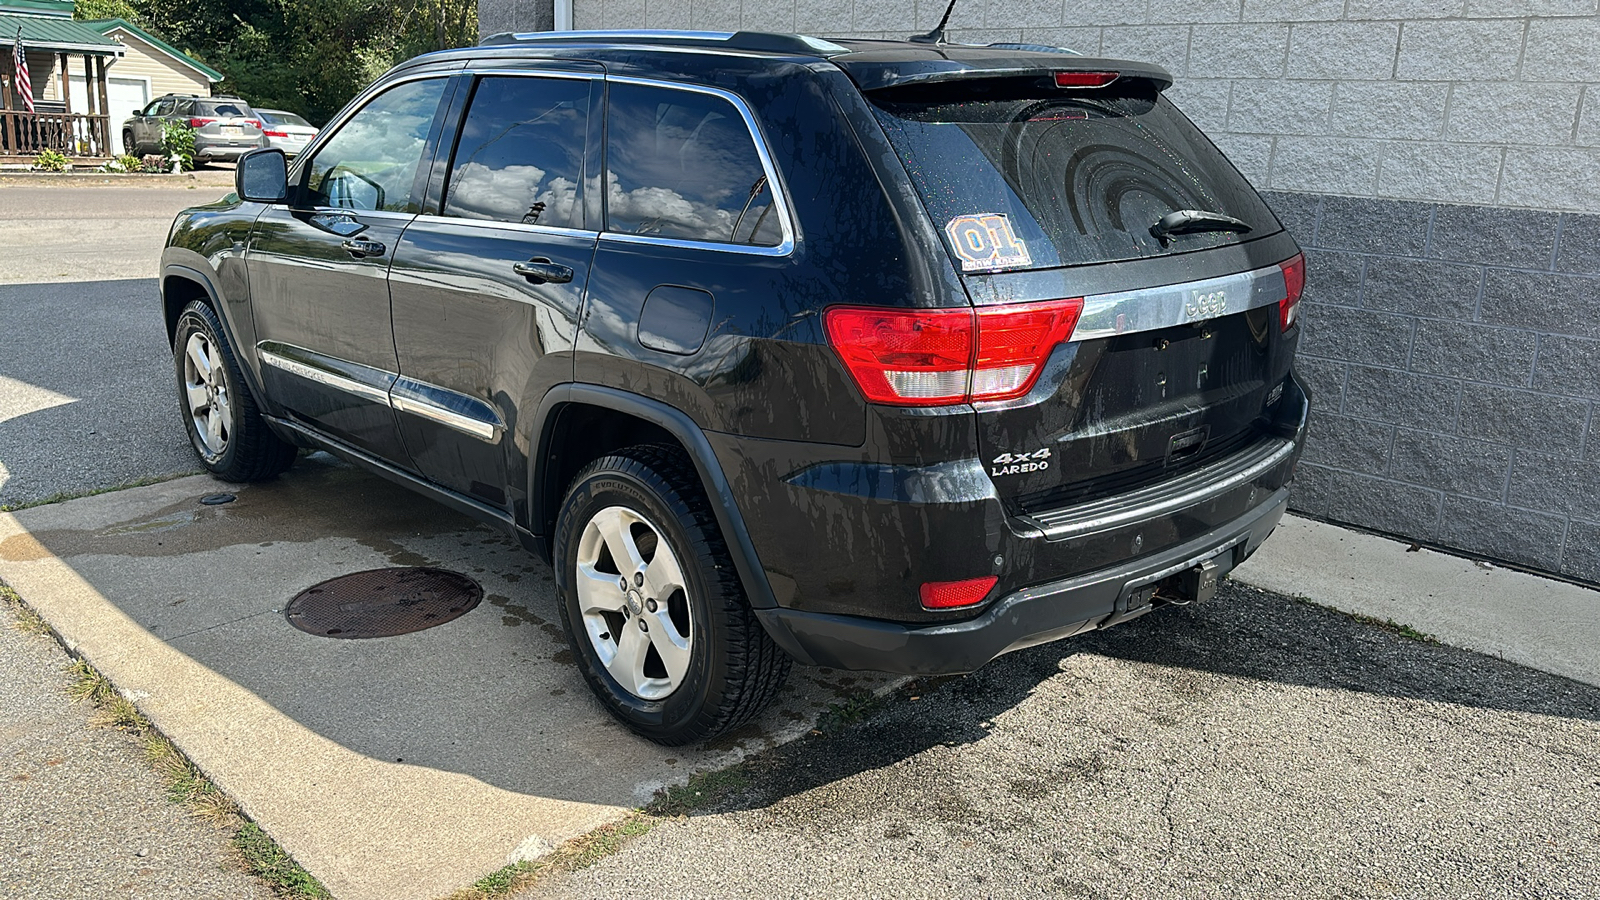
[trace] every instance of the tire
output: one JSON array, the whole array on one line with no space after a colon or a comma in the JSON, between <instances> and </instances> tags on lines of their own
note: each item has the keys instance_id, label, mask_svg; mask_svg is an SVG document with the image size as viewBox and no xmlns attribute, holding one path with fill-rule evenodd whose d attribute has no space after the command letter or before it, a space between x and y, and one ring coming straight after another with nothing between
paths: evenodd
<instances>
[{"instance_id":1,"label":"tire","mask_svg":"<svg viewBox=\"0 0 1600 900\"><path fill-rule=\"evenodd\" d=\"M582 469L568 489L556 526L554 553L558 589L569 637L583 676L607 710L633 731L661 745L676 746L707 740L740 726L763 710L777 694L790 667L790 658L769 638L751 610L693 464L679 448L644 444L600 458ZM621 588L625 577L632 591Z\"/></svg>"},{"instance_id":2,"label":"tire","mask_svg":"<svg viewBox=\"0 0 1600 900\"><path fill-rule=\"evenodd\" d=\"M124 130L122 134L122 141L125 154L130 155L138 156L138 146L134 138L134 133L130 130Z\"/></svg>"},{"instance_id":3,"label":"tire","mask_svg":"<svg viewBox=\"0 0 1600 900\"><path fill-rule=\"evenodd\" d=\"M215 312L203 301L193 301L184 308L176 325L173 349L180 410L193 448L206 469L221 480L238 483L268 480L288 469L296 458L298 448L275 435L263 420Z\"/></svg>"}]
</instances>

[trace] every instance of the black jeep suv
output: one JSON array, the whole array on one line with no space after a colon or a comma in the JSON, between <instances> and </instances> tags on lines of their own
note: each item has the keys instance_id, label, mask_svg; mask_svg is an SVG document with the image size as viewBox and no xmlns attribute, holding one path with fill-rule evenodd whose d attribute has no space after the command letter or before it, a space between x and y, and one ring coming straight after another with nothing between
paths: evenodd
<instances>
[{"instance_id":1,"label":"black jeep suv","mask_svg":"<svg viewBox=\"0 0 1600 900\"><path fill-rule=\"evenodd\" d=\"M1307 396L1291 372L1304 267L1297 246L1248 183L1162 93L1172 78L1152 65L1033 50L745 33L600 32L495 36L479 47L422 56L389 72L341 113L289 169L279 150L257 150L240 163L236 195L180 215L162 258L161 287L189 435L206 466L221 478L248 482L284 472L300 447L323 448L510 532L550 560L582 674L609 709L637 732L666 745L698 740L744 723L775 694L791 662L905 673L967 673L1005 652L1127 620L1160 605L1202 599L1275 528L1305 433Z\"/></svg>"}]
</instances>

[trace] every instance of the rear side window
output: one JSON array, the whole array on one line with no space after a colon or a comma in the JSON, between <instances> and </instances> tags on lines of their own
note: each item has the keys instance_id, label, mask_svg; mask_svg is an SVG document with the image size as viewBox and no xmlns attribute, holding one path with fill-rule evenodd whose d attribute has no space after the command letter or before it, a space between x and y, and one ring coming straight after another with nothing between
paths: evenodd
<instances>
[{"instance_id":1,"label":"rear side window","mask_svg":"<svg viewBox=\"0 0 1600 900\"><path fill-rule=\"evenodd\" d=\"M591 80L548 77L485 77L477 83L455 152L442 211L444 216L578 228L585 225L577 194L582 172L591 88Z\"/></svg>"},{"instance_id":2,"label":"rear side window","mask_svg":"<svg viewBox=\"0 0 1600 900\"><path fill-rule=\"evenodd\" d=\"M1165 97L1132 84L1125 92L1099 91L1069 97L1029 88L957 96L954 89L919 88L915 93L876 92L868 98L960 270L977 271L1081 265L1178 253L1240 242L1282 230L1269 208L1226 159ZM1164 245L1150 230L1167 212L1198 209L1240 219L1252 228L1248 233L1205 232L1173 237Z\"/></svg>"},{"instance_id":3,"label":"rear side window","mask_svg":"<svg viewBox=\"0 0 1600 900\"><path fill-rule=\"evenodd\" d=\"M606 188L607 229L616 232L698 241L777 247L783 238L779 214L751 134L738 110L723 97L691 91L615 82L610 87L607 129Z\"/></svg>"}]
</instances>

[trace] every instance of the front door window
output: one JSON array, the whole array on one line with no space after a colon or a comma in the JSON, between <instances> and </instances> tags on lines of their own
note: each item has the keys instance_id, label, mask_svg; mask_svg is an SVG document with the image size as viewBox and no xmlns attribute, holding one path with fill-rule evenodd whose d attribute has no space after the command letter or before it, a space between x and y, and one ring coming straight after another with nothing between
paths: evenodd
<instances>
[{"instance_id":1,"label":"front door window","mask_svg":"<svg viewBox=\"0 0 1600 900\"><path fill-rule=\"evenodd\" d=\"M339 131L319 150L307 169L307 201L313 207L331 207L360 211L417 212L420 193L415 188L428 137L445 85L445 79L435 78L399 84L376 97L340 127Z\"/></svg>"}]
</instances>

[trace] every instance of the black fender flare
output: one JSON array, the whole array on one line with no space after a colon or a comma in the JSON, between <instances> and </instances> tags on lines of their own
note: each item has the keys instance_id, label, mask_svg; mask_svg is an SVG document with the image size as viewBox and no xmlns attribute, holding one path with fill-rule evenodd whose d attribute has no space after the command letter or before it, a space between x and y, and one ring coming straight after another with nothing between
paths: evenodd
<instances>
[{"instance_id":1,"label":"black fender flare","mask_svg":"<svg viewBox=\"0 0 1600 900\"><path fill-rule=\"evenodd\" d=\"M561 501L547 486L541 464L548 457L555 424L555 413L563 406L574 404L601 407L630 415L662 428L678 440L693 461L752 607L770 610L778 605L724 471L702 429L683 411L643 396L599 385L573 383L560 385L546 393L537 410L533 429L536 451L529 459L529 476L531 524L544 521L544 511Z\"/></svg>"},{"instance_id":2,"label":"black fender flare","mask_svg":"<svg viewBox=\"0 0 1600 900\"><path fill-rule=\"evenodd\" d=\"M166 309L166 286L169 278L178 277L197 283L205 292L224 330L226 338L240 364L240 368L254 397L268 410L276 410L276 405L268 402L256 369L254 347L242 347L236 336L222 297L208 274L191 266L173 263L163 266L158 288L162 301L163 317Z\"/></svg>"}]
</instances>

